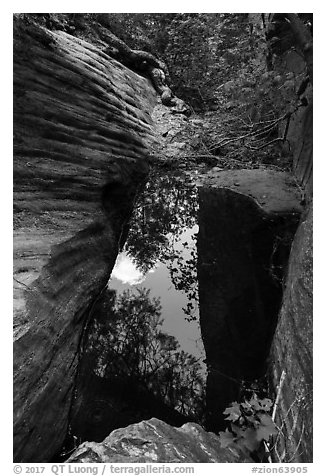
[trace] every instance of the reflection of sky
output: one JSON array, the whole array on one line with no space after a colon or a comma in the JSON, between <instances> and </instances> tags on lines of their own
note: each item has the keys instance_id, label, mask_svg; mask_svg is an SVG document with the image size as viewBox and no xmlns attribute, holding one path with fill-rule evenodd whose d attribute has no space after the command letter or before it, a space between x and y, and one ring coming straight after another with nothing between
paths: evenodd
<instances>
[{"instance_id":1,"label":"reflection of sky","mask_svg":"<svg viewBox=\"0 0 326 476\"><path fill-rule=\"evenodd\" d=\"M111 279L114 278L124 284L134 285L142 283L147 277L139 271L136 266L132 259L126 252L119 253L119 255L115 264L114 268L112 272ZM153 273L153 270L149 271Z\"/></svg>"},{"instance_id":2,"label":"reflection of sky","mask_svg":"<svg viewBox=\"0 0 326 476\"><path fill-rule=\"evenodd\" d=\"M175 289L170 277L170 273L165 263L159 262L154 269L144 275L138 270L131 257L128 256L126 252L121 252L118 258L110 279L109 284L110 288L115 290L120 293L135 286L144 287L151 290L151 297L160 297L162 309L161 317L163 318L162 330L169 334L174 336L179 342L182 349L198 358L205 358L198 320L191 322L186 322L184 311L181 309L187 305L187 297L185 293ZM196 245L192 237L198 230L198 226L197 225L184 231L178 239L173 245L173 239L169 239L172 247L176 250L181 250L183 255L183 259L186 260L190 258L190 252ZM183 242L187 242L189 246L184 247Z\"/></svg>"}]
</instances>

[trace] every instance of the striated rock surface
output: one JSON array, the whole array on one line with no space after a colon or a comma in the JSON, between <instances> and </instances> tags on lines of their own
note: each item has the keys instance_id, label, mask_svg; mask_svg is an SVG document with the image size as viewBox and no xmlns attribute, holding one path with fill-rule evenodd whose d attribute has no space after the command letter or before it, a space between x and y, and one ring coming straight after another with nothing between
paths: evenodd
<instances>
[{"instance_id":1,"label":"striated rock surface","mask_svg":"<svg viewBox=\"0 0 326 476\"><path fill-rule=\"evenodd\" d=\"M113 431L102 443L86 442L80 445L66 462L93 463L155 463L227 463L254 462L234 449L221 448L219 439L215 434L206 432L198 425L193 423L187 423L180 428L175 428L155 418Z\"/></svg>"},{"instance_id":2,"label":"striated rock surface","mask_svg":"<svg viewBox=\"0 0 326 476\"><path fill-rule=\"evenodd\" d=\"M132 72L91 45L62 32L52 32L28 22L16 21L14 27L14 334L14 461L19 462L47 462L60 447L67 429L68 415L84 327L91 314L93 303L108 280L123 235L123 222L127 220L135 193L146 172L146 157L152 138L150 113L155 102L155 92L147 80Z\"/></svg>"},{"instance_id":3,"label":"striated rock surface","mask_svg":"<svg viewBox=\"0 0 326 476\"><path fill-rule=\"evenodd\" d=\"M309 206L302 219L293 243L288 268L288 273L282 307L278 325L273 343L271 356L273 360L273 373L275 388L280 382L282 371L286 373L283 386L280 391L280 401L276 416L278 424L282 429L277 442L278 455L281 461L302 462L312 462L313 452L313 422L312 418L313 364L313 323L313 281L312 277L313 259L313 244L312 233L313 217L312 206Z\"/></svg>"}]
</instances>

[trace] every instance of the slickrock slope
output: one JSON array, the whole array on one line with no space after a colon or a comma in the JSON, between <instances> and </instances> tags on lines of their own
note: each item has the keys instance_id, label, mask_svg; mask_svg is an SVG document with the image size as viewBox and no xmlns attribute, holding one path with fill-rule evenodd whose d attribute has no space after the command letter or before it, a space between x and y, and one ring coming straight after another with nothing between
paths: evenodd
<instances>
[{"instance_id":1,"label":"slickrock slope","mask_svg":"<svg viewBox=\"0 0 326 476\"><path fill-rule=\"evenodd\" d=\"M146 157L152 137L150 114L156 100L154 91L150 83L87 43L62 32L51 32L40 27L17 20L14 26L14 286L14 460L28 462L48 461L59 448L65 435L74 380L83 330L94 301L106 283L114 263L122 230L122 221L128 217L135 192L146 171Z\"/></svg>"}]
</instances>

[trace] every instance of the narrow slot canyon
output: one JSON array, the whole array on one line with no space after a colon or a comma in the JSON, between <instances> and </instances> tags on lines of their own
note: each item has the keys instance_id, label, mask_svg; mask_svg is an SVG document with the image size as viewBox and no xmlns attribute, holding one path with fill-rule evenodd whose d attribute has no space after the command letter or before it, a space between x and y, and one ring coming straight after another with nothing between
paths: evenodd
<instances>
[{"instance_id":1,"label":"narrow slot canyon","mask_svg":"<svg viewBox=\"0 0 326 476\"><path fill-rule=\"evenodd\" d=\"M312 82L309 53L293 58L290 48L303 46L294 34L281 46L268 43L275 33L287 36L292 23L310 33L310 14L128 14L15 14L14 19L14 380L14 461L20 463L150 463L254 463L312 462ZM192 58L183 21L191 31L204 31L206 74L197 53ZM259 64L260 75L233 56L234 47L240 59L245 40L250 65ZM186 75L181 46L193 60ZM235 68L244 71L241 85L236 85ZM221 30L226 54L220 52L218 38ZM226 76L221 75L225 61L229 65ZM204 77L211 95L204 94ZM165 39L155 36L161 27ZM172 54L180 57L174 66Z\"/></svg>"}]
</instances>

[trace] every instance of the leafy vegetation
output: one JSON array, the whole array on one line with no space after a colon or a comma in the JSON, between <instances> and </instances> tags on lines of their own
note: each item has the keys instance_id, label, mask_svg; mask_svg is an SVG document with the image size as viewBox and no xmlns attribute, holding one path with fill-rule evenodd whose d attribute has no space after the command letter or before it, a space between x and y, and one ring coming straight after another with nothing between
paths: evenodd
<instances>
[{"instance_id":1,"label":"leafy vegetation","mask_svg":"<svg viewBox=\"0 0 326 476\"><path fill-rule=\"evenodd\" d=\"M159 260L172 259L173 249L172 242L177 243L184 232L195 225L198 205L195 187L179 181L177 177L167 175L163 176L153 173L150 178L143 193L139 197L134 210L126 245L126 250L134 259L139 270L146 274Z\"/></svg>"},{"instance_id":2,"label":"leafy vegetation","mask_svg":"<svg viewBox=\"0 0 326 476\"><path fill-rule=\"evenodd\" d=\"M268 456L268 448L267 444L272 436L278 433L276 426L270 414L272 407L272 402L269 398L260 399L254 392L250 399L241 403L233 402L223 413L228 416L224 419L230 422L230 429L219 433L221 446L223 448L235 446L240 449L244 454L258 456L261 461Z\"/></svg>"},{"instance_id":3,"label":"leafy vegetation","mask_svg":"<svg viewBox=\"0 0 326 476\"><path fill-rule=\"evenodd\" d=\"M168 66L172 90L198 113L214 112L210 129L205 129L199 138L202 146L196 153L214 156L228 156L228 163L233 159L250 167L258 163L273 164L280 168L289 168L290 145L287 140L290 122L296 111L307 105L306 98L302 98L302 87L307 82L307 68L285 15L260 14L202 13L169 13L165 14L103 14L98 20L134 48L142 49L162 58ZM312 16L308 14L299 14L307 31L312 28ZM294 71L289 71L288 62L295 64ZM287 56L285 61L280 57L285 51Z\"/></svg>"},{"instance_id":4,"label":"leafy vegetation","mask_svg":"<svg viewBox=\"0 0 326 476\"><path fill-rule=\"evenodd\" d=\"M164 61L170 71L164 70L166 79L175 94L190 105L198 113L215 112L209 131L205 129L200 137L202 146L196 153L220 157L227 156L229 164L233 160L250 167L262 163L284 168L289 167L291 150L288 134L290 122L297 110L307 105L307 96L303 97L312 72L304 45L309 43L312 30L312 14L306 14L275 14L213 13L115 13L59 14L42 14L24 15L52 29L62 29L77 36L90 40L112 56L118 58L114 37L135 51L140 50ZM305 30L303 43L294 32L300 28ZM127 65L132 67L132 58ZM290 62L295 68L288 68ZM141 69L141 64L135 68Z\"/></svg>"}]
</instances>

